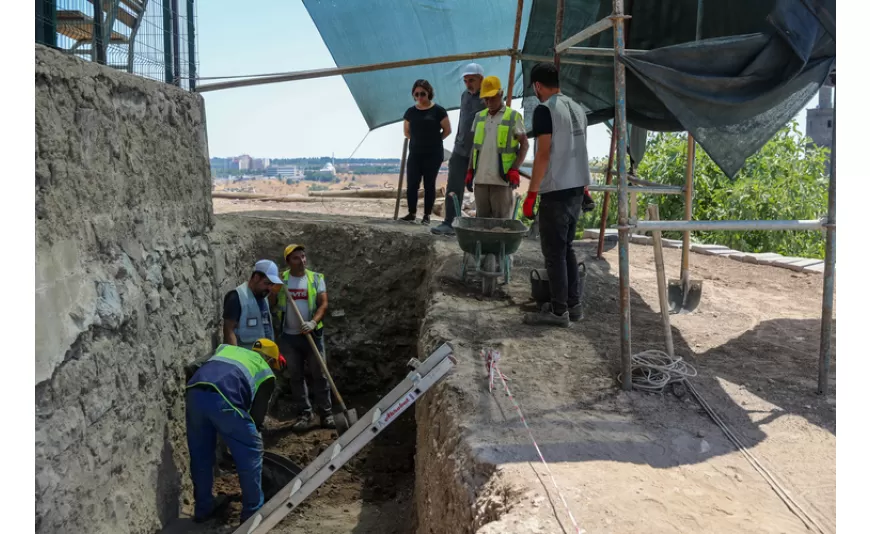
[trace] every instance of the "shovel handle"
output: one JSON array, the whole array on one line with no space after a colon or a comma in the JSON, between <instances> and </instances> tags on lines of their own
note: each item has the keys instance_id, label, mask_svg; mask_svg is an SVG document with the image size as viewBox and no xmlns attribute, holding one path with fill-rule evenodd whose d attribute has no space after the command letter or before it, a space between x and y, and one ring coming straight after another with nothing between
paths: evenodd
<instances>
[{"instance_id":1,"label":"shovel handle","mask_svg":"<svg viewBox=\"0 0 870 534\"><path fill-rule=\"evenodd\" d=\"M343 400L329 372L325 362L310 333L304 333L312 349L316 355L320 365L329 382L332 391L335 396L340 408L341 408L342 412L347 412L347 410ZM290 303L295 313L301 324L305 322L292 297L288 295L287 299Z\"/></svg>"}]
</instances>

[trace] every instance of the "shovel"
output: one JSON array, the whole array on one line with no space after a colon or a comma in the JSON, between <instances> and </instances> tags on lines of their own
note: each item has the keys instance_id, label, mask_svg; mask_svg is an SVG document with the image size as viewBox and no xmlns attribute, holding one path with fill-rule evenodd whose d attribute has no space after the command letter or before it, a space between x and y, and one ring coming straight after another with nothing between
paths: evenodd
<instances>
[{"instance_id":1,"label":"shovel","mask_svg":"<svg viewBox=\"0 0 870 534\"><path fill-rule=\"evenodd\" d=\"M702 281L696 280L691 282L689 269L690 237L690 231L683 232L682 257L680 276L680 280L668 280L668 302L671 313L684 314L693 312L700 304L702 288ZM685 216L686 220L691 220L692 214L693 179L694 171L695 147L693 136L689 134L687 152L686 185Z\"/></svg>"},{"instance_id":2,"label":"shovel","mask_svg":"<svg viewBox=\"0 0 870 534\"><path fill-rule=\"evenodd\" d=\"M321 368L328 380L332 392L342 413L334 414L337 431L341 434L347 431L358 419L355 409L348 410L332 378L325 361L320 352L310 333L304 333L312 349L316 355ZM305 322L300 313L293 299L288 296L288 300L301 324Z\"/></svg>"}]
</instances>

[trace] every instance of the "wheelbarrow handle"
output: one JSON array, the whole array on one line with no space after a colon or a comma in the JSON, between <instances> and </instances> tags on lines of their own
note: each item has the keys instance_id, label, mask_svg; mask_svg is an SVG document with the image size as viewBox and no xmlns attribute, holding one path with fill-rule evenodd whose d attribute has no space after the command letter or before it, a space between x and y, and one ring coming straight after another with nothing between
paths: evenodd
<instances>
[{"instance_id":1,"label":"wheelbarrow handle","mask_svg":"<svg viewBox=\"0 0 870 534\"><path fill-rule=\"evenodd\" d=\"M457 196L454 192L452 192L447 195L451 197L454 204L455 211L454 216L456 218L460 218L463 216L462 215L459 202Z\"/></svg>"},{"instance_id":2,"label":"wheelbarrow handle","mask_svg":"<svg viewBox=\"0 0 870 534\"><path fill-rule=\"evenodd\" d=\"M541 279L540 275L537 269L532 269L530 272L530 279L536 281Z\"/></svg>"}]
</instances>

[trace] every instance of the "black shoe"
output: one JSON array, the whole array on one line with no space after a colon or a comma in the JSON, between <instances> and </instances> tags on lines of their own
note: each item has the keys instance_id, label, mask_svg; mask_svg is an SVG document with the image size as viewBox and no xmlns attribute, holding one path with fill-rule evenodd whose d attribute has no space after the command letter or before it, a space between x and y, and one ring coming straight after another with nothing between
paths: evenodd
<instances>
[{"instance_id":1,"label":"black shoe","mask_svg":"<svg viewBox=\"0 0 870 534\"><path fill-rule=\"evenodd\" d=\"M442 223L435 227L430 230L432 234L439 235L446 235L451 236L455 235L455 231L453 229L451 225L443 221Z\"/></svg>"},{"instance_id":2,"label":"black shoe","mask_svg":"<svg viewBox=\"0 0 870 534\"><path fill-rule=\"evenodd\" d=\"M578 303L577 305L568 307L568 312L570 321L579 321L583 319L584 315L582 309L582 305Z\"/></svg>"},{"instance_id":3,"label":"black shoe","mask_svg":"<svg viewBox=\"0 0 870 534\"><path fill-rule=\"evenodd\" d=\"M416 215L412 213L408 213L407 215L401 218L400 219L400 220L410 222L414 222L416 219Z\"/></svg>"},{"instance_id":4,"label":"black shoe","mask_svg":"<svg viewBox=\"0 0 870 534\"><path fill-rule=\"evenodd\" d=\"M555 314L552 309L551 303L545 303L542 306L540 311L535 313L527 313L524 317L524 323L531 325L543 325L569 327L570 325L570 320L568 311L558 315Z\"/></svg>"},{"instance_id":5,"label":"black shoe","mask_svg":"<svg viewBox=\"0 0 870 534\"><path fill-rule=\"evenodd\" d=\"M316 427L313 413L308 412L300 416L300 417L291 427L294 432L305 432L312 429Z\"/></svg>"},{"instance_id":6,"label":"black shoe","mask_svg":"<svg viewBox=\"0 0 870 534\"><path fill-rule=\"evenodd\" d=\"M336 427L334 417L331 413L330 415L321 416L321 428L326 429L335 429Z\"/></svg>"},{"instance_id":7,"label":"black shoe","mask_svg":"<svg viewBox=\"0 0 870 534\"><path fill-rule=\"evenodd\" d=\"M426 214L427 215L424 215L422 219L421 224L425 225L429 225L430 223L430 215Z\"/></svg>"}]
</instances>

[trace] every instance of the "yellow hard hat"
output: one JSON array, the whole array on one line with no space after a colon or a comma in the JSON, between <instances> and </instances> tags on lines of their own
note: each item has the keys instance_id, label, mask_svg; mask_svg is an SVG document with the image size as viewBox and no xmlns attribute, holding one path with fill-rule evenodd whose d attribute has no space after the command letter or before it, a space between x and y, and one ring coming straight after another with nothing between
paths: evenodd
<instances>
[{"instance_id":1,"label":"yellow hard hat","mask_svg":"<svg viewBox=\"0 0 870 534\"><path fill-rule=\"evenodd\" d=\"M284 256L285 260L292 252L298 249L300 250L304 250L305 249L304 245L298 244L290 244L285 248L284 252Z\"/></svg>"},{"instance_id":2,"label":"yellow hard hat","mask_svg":"<svg viewBox=\"0 0 870 534\"><path fill-rule=\"evenodd\" d=\"M272 369L277 369L279 366L280 353L277 344L273 341L266 338L260 338L252 345L252 350L264 356Z\"/></svg>"},{"instance_id":3,"label":"yellow hard hat","mask_svg":"<svg viewBox=\"0 0 870 534\"><path fill-rule=\"evenodd\" d=\"M486 98L496 96L501 90L501 84L499 78L495 76L488 76L483 79L480 92L480 98Z\"/></svg>"}]
</instances>

